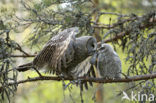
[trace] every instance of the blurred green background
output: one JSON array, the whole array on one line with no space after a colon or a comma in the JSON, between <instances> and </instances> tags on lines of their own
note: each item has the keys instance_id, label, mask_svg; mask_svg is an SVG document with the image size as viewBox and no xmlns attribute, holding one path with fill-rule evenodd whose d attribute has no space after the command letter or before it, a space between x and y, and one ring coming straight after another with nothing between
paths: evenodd
<instances>
[{"instance_id":1,"label":"blurred green background","mask_svg":"<svg viewBox=\"0 0 156 103\"><path fill-rule=\"evenodd\" d=\"M80 103L80 91L78 87L74 86L74 85L69 88L71 89L65 88L67 89L63 90L62 83L61 81L40 81L38 82L33 82L21 84L18 87L17 91L13 97L12 98L11 102L14 103ZM156 8L155 7L156 2L155 2L151 0L94 0L99 2L97 4L101 11L118 13L125 14L136 14L141 15L143 14ZM133 103L125 100L122 101L121 99L123 95L117 95L121 92L125 90L131 86L133 84L125 83L120 83L102 84L98 87L96 83L95 82L93 87L89 87L88 91L84 90L83 93L83 98L85 103L92 103L96 102L96 97L95 99L96 91L100 88L101 88L103 95L102 94L103 103ZM12 15L16 15L19 17L23 17L27 16L28 12L24 10L20 0L0 0L0 20L1 18L4 22L6 20L5 25L13 25L12 20L15 17ZM25 50L31 54L33 54L41 49L44 44L48 39L49 38L43 37L39 42L39 44L36 44L32 49L28 42L29 40L29 36L33 34L33 29L34 31L33 25L29 27L24 29L19 27L17 28L16 32L11 33L11 39L12 39L23 45L24 50ZM56 8L54 7L50 7L50 3L54 0L23 0L26 2L31 5L36 5L36 8L40 9L44 4L44 9L51 8ZM122 61L122 67L124 74L127 71L129 63L125 61L126 55L126 51L123 52L121 48L118 45L116 51L118 54ZM99 18L101 23L109 24L111 18L113 23L114 22L116 21L117 17L112 15L105 15ZM33 71L29 71L27 72L18 74L18 80L25 79L26 79L28 75L30 77L34 77L38 75ZM16 59L16 64L13 65L19 65L25 63L33 59L31 58L20 58ZM89 5L91 4L85 4L87 5L82 5L84 9L84 10L89 12L89 9L94 9ZM103 33L100 33L101 36L103 36ZM107 29L106 31L103 32L107 32ZM1 27L4 28L6 27ZM14 52L17 53L19 52ZM66 84L68 83L67 81Z\"/></svg>"}]
</instances>

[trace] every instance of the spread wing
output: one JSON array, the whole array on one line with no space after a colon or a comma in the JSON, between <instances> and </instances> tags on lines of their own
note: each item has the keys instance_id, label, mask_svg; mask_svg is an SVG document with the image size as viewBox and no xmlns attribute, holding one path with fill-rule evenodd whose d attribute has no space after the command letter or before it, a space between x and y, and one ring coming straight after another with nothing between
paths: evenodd
<instances>
[{"instance_id":1,"label":"spread wing","mask_svg":"<svg viewBox=\"0 0 156 103\"><path fill-rule=\"evenodd\" d=\"M76 66L71 72L74 76L75 77L80 77L85 76L88 72L91 66L90 62L91 56L87 58Z\"/></svg>"},{"instance_id":2,"label":"spread wing","mask_svg":"<svg viewBox=\"0 0 156 103\"><path fill-rule=\"evenodd\" d=\"M89 77L96 77L95 72L93 65L93 64L90 63L92 58L94 57L92 56L90 56L76 66L71 72L71 74L75 75L72 77L76 76L77 77L84 77L82 76ZM80 87L83 92L83 88L84 86L87 91L88 87L88 83L86 82L81 82ZM89 82L89 85L92 86L93 85L92 82Z\"/></svg>"},{"instance_id":3,"label":"spread wing","mask_svg":"<svg viewBox=\"0 0 156 103\"><path fill-rule=\"evenodd\" d=\"M71 73L73 76L74 77L81 77L85 76L92 77L96 77L95 71L93 66L95 66L89 62L91 61L91 60L93 56L90 56L76 66L71 72Z\"/></svg>"},{"instance_id":4,"label":"spread wing","mask_svg":"<svg viewBox=\"0 0 156 103\"><path fill-rule=\"evenodd\" d=\"M57 35L52 38L52 39L48 41L46 45L44 47L34 59L33 61L33 65L39 69L46 67L45 70L50 69L47 71L51 70L49 71L61 72L61 59L63 59L65 51L68 49L69 44L75 40L75 36L79 31L77 27L72 28L66 29L65 30L61 32Z\"/></svg>"}]
</instances>

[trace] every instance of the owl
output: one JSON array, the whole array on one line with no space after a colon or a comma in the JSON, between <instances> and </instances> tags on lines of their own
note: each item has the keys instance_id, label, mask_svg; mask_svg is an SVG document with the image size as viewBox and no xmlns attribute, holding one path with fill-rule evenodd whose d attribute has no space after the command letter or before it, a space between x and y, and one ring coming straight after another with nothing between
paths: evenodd
<instances>
[{"instance_id":1,"label":"owl","mask_svg":"<svg viewBox=\"0 0 156 103\"><path fill-rule=\"evenodd\" d=\"M84 75L87 77L92 77L96 78L97 77L95 73L97 70L97 74L99 74L99 77L107 79L112 79L121 78L122 71L120 58L119 57L117 54L109 44L102 44L92 56L90 56L84 61L80 64L78 66L79 69L75 70L76 73L74 74L77 74L81 76L82 75L78 73L81 71L85 71L82 73L88 72ZM88 88L88 84L87 82L83 82L81 86L80 84L80 86L83 91L83 85L87 90ZM90 85L92 85L92 82L89 82ZM94 68L95 66L95 70Z\"/></svg>"},{"instance_id":2,"label":"owl","mask_svg":"<svg viewBox=\"0 0 156 103\"><path fill-rule=\"evenodd\" d=\"M96 64L98 73L99 75L100 73L100 77L107 79L110 79L121 78L122 67L121 66L121 61L118 55L117 54L109 44L102 44L98 51L97 60L97 66Z\"/></svg>"},{"instance_id":3,"label":"owl","mask_svg":"<svg viewBox=\"0 0 156 103\"><path fill-rule=\"evenodd\" d=\"M40 70L42 69L47 72L53 73L57 75L62 75L65 77L76 77L85 75L89 70L78 70L80 69L76 66L79 64L84 61L90 56L92 56L95 52L97 48L97 43L95 38L91 36L86 36L76 37L76 36L79 32L79 28L77 27L73 27L64 30L61 32L60 32L55 36L50 39L43 48L35 57L32 62L28 63L24 65L18 66L20 67L16 69L19 71L25 71L30 69L30 67L37 68L35 69Z\"/></svg>"}]
</instances>

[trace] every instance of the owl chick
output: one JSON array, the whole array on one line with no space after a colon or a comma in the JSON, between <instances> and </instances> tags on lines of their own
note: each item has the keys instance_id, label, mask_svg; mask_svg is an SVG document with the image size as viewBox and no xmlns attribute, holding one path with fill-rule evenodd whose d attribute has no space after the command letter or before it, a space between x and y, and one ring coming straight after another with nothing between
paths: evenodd
<instances>
[{"instance_id":1,"label":"owl chick","mask_svg":"<svg viewBox=\"0 0 156 103\"><path fill-rule=\"evenodd\" d=\"M121 61L118 55L117 54L109 44L102 44L100 48L99 49L99 50L97 58L97 70L100 75L100 77L108 79L121 78L122 67L121 66Z\"/></svg>"}]
</instances>

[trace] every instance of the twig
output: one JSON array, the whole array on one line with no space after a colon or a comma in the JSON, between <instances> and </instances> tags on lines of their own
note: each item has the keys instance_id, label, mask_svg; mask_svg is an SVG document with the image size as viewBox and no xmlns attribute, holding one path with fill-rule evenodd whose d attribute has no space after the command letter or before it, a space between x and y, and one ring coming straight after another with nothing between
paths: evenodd
<instances>
[{"instance_id":1,"label":"twig","mask_svg":"<svg viewBox=\"0 0 156 103\"><path fill-rule=\"evenodd\" d=\"M9 57L25 57L23 58L28 57L35 57L37 55L33 55L29 54L30 55L12 55Z\"/></svg>"},{"instance_id":2,"label":"twig","mask_svg":"<svg viewBox=\"0 0 156 103\"><path fill-rule=\"evenodd\" d=\"M23 54L28 56L29 54L24 51L21 46L17 43L16 42L17 47L14 49L18 50L23 53Z\"/></svg>"},{"instance_id":3,"label":"twig","mask_svg":"<svg viewBox=\"0 0 156 103\"><path fill-rule=\"evenodd\" d=\"M95 22L91 22L95 25L91 25L95 28L100 28L107 29L111 29L116 27L127 22L133 21L139 19L135 17L132 18L129 18L116 23L111 24L113 25L107 24L100 24L99 22L99 24Z\"/></svg>"},{"instance_id":4,"label":"twig","mask_svg":"<svg viewBox=\"0 0 156 103\"><path fill-rule=\"evenodd\" d=\"M108 12L99 12L99 15L105 15L106 14L119 16L124 17L129 17L131 15L120 14L120 13Z\"/></svg>"},{"instance_id":5,"label":"twig","mask_svg":"<svg viewBox=\"0 0 156 103\"><path fill-rule=\"evenodd\" d=\"M122 32L118 34L112 38L110 38L103 41L106 43L116 41L119 39L120 39L127 35L131 33L131 29L129 29L127 30ZM148 28L154 26L156 26L156 20L152 20L151 22L151 18L149 22L150 23L143 24L145 25L140 25L140 27L138 28L143 29ZM97 44L102 44L100 42Z\"/></svg>"}]
</instances>

